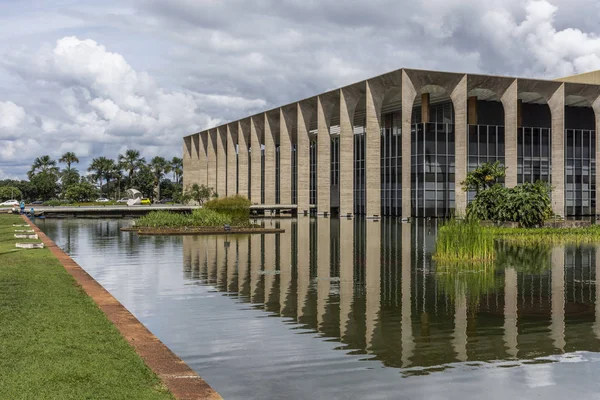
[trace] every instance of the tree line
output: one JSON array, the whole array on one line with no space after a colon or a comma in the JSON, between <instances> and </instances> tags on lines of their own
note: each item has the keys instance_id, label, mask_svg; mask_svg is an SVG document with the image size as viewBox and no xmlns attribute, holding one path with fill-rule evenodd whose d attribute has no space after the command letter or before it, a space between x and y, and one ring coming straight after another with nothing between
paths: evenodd
<instances>
[{"instance_id":1,"label":"tree line","mask_svg":"<svg viewBox=\"0 0 600 400\"><path fill-rule=\"evenodd\" d=\"M156 202L163 198L171 198L175 201L181 201L183 196L182 180L183 172L183 159L174 156L170 161L160 156L156 156L147 163L138 150L130 149L118 155L117 160L101 156L92 160L85 176L74 166L80 162L75 152L66 152L57 161L46 155L36 158L27 174L29 180L0 180L0 200L16 199L49 201L54 199L72 202L92 201L99 197L104 197L115 200L124 197L125 191L130 188L139 190L143 196ZM65 165L61 169L60 164Z\"/></svg>"}]
</instances>

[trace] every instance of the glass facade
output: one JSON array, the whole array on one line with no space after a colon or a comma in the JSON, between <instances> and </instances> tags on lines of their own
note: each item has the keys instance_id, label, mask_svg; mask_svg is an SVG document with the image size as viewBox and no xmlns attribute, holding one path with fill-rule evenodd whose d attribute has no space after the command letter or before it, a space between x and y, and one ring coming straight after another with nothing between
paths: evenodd
<instances>
[{"instance_id":1,"label":"glass facade","mask_svg":"<svg viewBox=\"0 0 600 400\"><path fill-rule=\"evenodd\" d=\"M484 163L492 163L498 161L503 165L505 164L505 143L504 126L484 125L469 125L468 130L468 171L473 171L479 166ZM468 200L471 201L475 198L475 192L468 192Z\"/></svg>"},{"instance_id":2,"label":"glass facade","mask_svg":"<svg viewBox=\"0 0 600 400\"><path fill-rule=\"evenodd\" d=\"M411 138L412 150L411 170L412 198L412 215L416 217L449 217L455 208L455 152L454 125L447 123L420 123L413 125Z\"/></svg>"},{"instance_id":3,"label":"glass facade","mask_svg":"<svg viewBox=\"0 0 600 400\"><path fill-rule=\"evenodd\" d=\"M401 116L401 112L385 114L382 119L381 140L381 199L382 215L387 216L400 216L402 212L402 163Z\"/></svg>"},{"instance_id":4,"label":"glass facade","mask_svg":"<svg viewBox=\"0 0 600 400\"><path fill-rule=\"evenodd\" d=\"M520 184L527 182L533 183L540 180L551 182L551 128L529 127L519 127L517 135L518 144L517 162L517 182Z\"/></svg>"},{"instance_id":5,"label":"glass facade","mask_svg":"<svg viewBox=\"0 0 600 400\"><path fill-rule=\"evenodd\" d=\"M365 185L365 131L363 127L355 127L354 130L354 214L364 214L366 210L365 198L366 200Z\"/></svg>"},{"instance_id":6,"label":"glass facade","mask_svg":"<svg viewBox=\"0 0 600 400\"><path fill-rule=\"evenodd\" d=\"M317 157L318 145L315 138L311 138L310 142L309 161L310 170L309 175L310 179L309 188L309 202L312 206L317 204Z\"/></svg>"},{"instance_id":7,"label":"glass facade","mask_svg":"<svg viewBox=\"0 0 600 400\"><path fill-rule=\"evenodd\" d=\"M591 215L595 214L596 191L595 178L595 130L571 129L565 130L565 145L566 151L565 158L565 196L566 214L573 216Z\"/></svg>"}]
</instances>

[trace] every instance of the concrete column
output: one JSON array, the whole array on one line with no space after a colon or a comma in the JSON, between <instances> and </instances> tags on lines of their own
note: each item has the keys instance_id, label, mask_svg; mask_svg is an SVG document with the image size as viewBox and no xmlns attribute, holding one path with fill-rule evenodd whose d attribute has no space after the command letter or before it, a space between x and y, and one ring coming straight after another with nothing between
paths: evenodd
<instances>
[{"instance_id":1,"label":"concrete column","mask_svg":"<svg viewBox=\"0 0 600 400\"><path fill-rule=\"evenodd\" d=\"M262 275L262 250L261 235L251 235L250 242L250 294L252 303L260 302L259 290L259 286Z\"/></svg>"},{"instance_id":2,"label":"concrete column","mask_svg":"<svg viewBox=\"0 0 600 400\"><path fill-rule=\"evenodd\" d=\"M430 94L428 93L422 93L421 98L422 103L421 104L421 122L424 123L429 123L430 121Z\"/></svg>"},{"instance_id":3,"label":"concrete column","mask_svg":"<svg viewBox=\"0 0 600 400\"><path fill-rule=\"evenodd\" d=\"M401 266L402 270L401 279L401 328L402 350L402 368L410 366L415 347L412 323L412 307L411 284L412 273L411 262L411 256L412 252L411 247L411 224L402 224L402 262Z\"/></svg>"},{"instance_id":4,"label":"concrete column","mask_svg":"<svg viewBox=\"0 0 600 400\"><path fill-rule=\"evenodd\" d=\"M279 123L276 118L265 113L264 122L264 134L265 156L265 179L264 183L265 193L265 204L272 205L276 204L276 156L275 139L278 135Z\"/></svg>"},{"instance_id":5,"label":"concrete column","mask_svg":"<svg viewBox=\"0 0 600 400\"><path fill-rule=\"evenodd\" d=\"M596 143L596 151L595 155L597 164L600 160L600 96L591 104L595 115L595 129L596 135L595 139ZM597 171L595 175L596 185L596 214L600 214L600 199L599 195L600 191L600 171ZM598 276L600 280L600 275L598 275Z\"/></svg>"},{"instance_id":6,"label":"concrete column","mask_svg":"<svg viewBox=\"0 0 600 400\"><path fill-rule=\"evenodd\" d=\"M238 193L243 196L249 198L249 184L248 180L249 174L249 155L248 153L250 129L250 121L249 119L238 122Z\"/></svg>"},{"instance_id":7,"label":"concrete column","mask_svg":"<svg viewBox=\"0 0 600 400\"><path fill-rule=\"evenodd\" d=\"M600 339L600 246L596 246L596 251L595 279L595 321L593 326L593 330L595 335L597 339Z\"/></svg>"},{"instance_id":8,"label":"concrete column","mask_svg":"<svg viewBox=\"0 0 600 400\"><path fill-rule=\"evenodd\" d=\"M217 129L212 129L208 131L207 158L207 182L208 186L216 191L217 187L217 163L216 156L217 134Z\"/></svg>"},{"instance_id":9,"label":"concrete column","mask_svg":"<svg viewBox=\"0 0 600 400\"><path fill-rule=\"evenodd\" d=\"M566 344L565 339L565 256L565 248L556 246L552 249L551 260L551 316L550 335L553 341L554 347L563 352Z\"/></svg>"},{"instance_id":10,"label":"concrete column","mask_svg":"<svg viewBox=\"0 0 600 400\"><path fill-rule=\"evenodd\" d=\"M455 208L456 215L465 215L467 203L467 193L461 189L461 182L466 179L467 169L467 158L468 154L467 145L467 76L465 75L452 92L450 96L454 107L455 123L454 127L455 131Z\"/></svg>"},{"instance_id":11,"label":"concrete column","mask_svg":"<svg viewBox=\"0 0 600 400\"><path fill-rule=\"evenodd\" d=\"M290 111L280 108L279 145L280 143L280 203L286 205L292 205L292 137L293 117L292 113L296 111Z\"/></svg>"},{"instance_id":12,"label":"concrete column","mask_svg":"<svg viewBox=\"0 0 600 400\"><path fill-rule=\"evenodd\" d=\"M461 283L457 282L455 301L455 305L454 332L452 342L453 348L456 354L457 360L463 362L468 360L466 347L467 343L467 298L466 291Z\"/></svg>"},{"instance_id":13,"label":"concrete column","mask_svg":"<svg viewBox=\"0 0 600 400\"><path fill-rule=\"evenodd\" d=\"M288 298L290 294L292 281L292 258L291 254L292 248L292 221L289 219L284 219L280 221L280 227L286 231L280 234L280 282L280 314L283 316L287 316L286 311L288 303Z\"/></svg>"},{"instance_id":14,"label":"concrete column","mask_svg":"<svg viewBox=\"0 0 600 400\"><path fill-rule=\"evenodd\" d=\"M264 116L257 116L255 117L251 117L250 134L251 160L251 177L250 198L253 204L261 204L262 177L261 168L261 149L264 121Z\"/></svg>"},{"instance_id":15,"label":"concrete column","mask_svg":"<svg viewBox=\"0 0 600 400\"><path fill-rule=\"evenodd\" d=\"M346 338L349 331L351 318L352 307L354 296L354 221L343 218L340 221L340 286L339 290L340 312L340 336L342 340Z\"/></svg>"},{"instance_id":16,"label":"concrete column","mask_svg":"<svg viewBox=\"0 0 600 400\"><path fill-rule=\"evenodd\" d=\"M309 150L309 137L308 135L310 122L314 113L309 104L303 103L298 103L297 142L297 189L298 215L309 214L310 208L310 167L309 163L310 159Z\"/></svg>"},{"instance_id":17,"label":"concrete column","mask_svg":"<svg viewBox=\"0 0 600 400\"><path fill-rule=\"evenodd\" d=\"M304 316L304 311L310 283L310 218L299 218L297 221L297 289L297 314L298 322L300 322L300 318Z\"/></svg>"},{"instance_id":18,"label":"concrete column","mask_svg":"<svg viewBox=\"0 0 600 400\"><path fill-rule=\"evenodd\" d=\"M551 169L552 171L552 207L554 213L563 216L565 215L565 189L564 136L565 124L564 126L565 103L565 89L563 83L560 87L551 97L547 103L550 108L552 119L551 155L552 161Z\"/></svg>"},{"instance_id":19,"label":"concrete column","mask_svg":"<svg viewBox=\"0 0 600 400\"><path fill-rule=\"evenodd\" d=\"M412 214L411 170L412 166L411 144L411 129L412 111L417 93L411 80L404 70L402 72L402 131L401 135L402 147L402 215L403 218L410 218Z\"/></svg>"},{"instance_id":20,"label":"concrete column","mask_svg":"<svg viewBox=\"0 0 600 400\"><path fill-rule=\"evenodd\" d=\"M250 235L236 235L237 247L237 260L238 282L238 295L243 296L249 296L248 281L248 257L249 239Z\"/></svg>"},{"instance_id":21,"label":"concrete column","mask_svg":"<svg viewBox=\"0 0 600 400\"><path fill-rule=\"evenodd\" d=\"M192 136L184 137L183 144L183 185L184 191L194 183L197 183L198 178L197 169L198 165L198 161L192 159Z\"/></svg>"},{"instance_id":22,"label":"concrete column","mask_svg":"<svg viewBox=\"0 0 600 400\"><path fill-rule=\"evenodd\" d=\"M478 106L477 101L477 96L470 96L472 97L468 97L468 112L467 110L468 125L477 125L478 123L477 106Z\"/></svg>"},{"instance_id":23,"label":"concrete column","mask_svg":"<svg viewBox=\"0 0 600 400\"><path fill-rule=\"evenodd\" d=\"M331 285L330 250L330 238L331 234L330 219L318 219L317 222L318 235L319 239L317 246L317 318L318 330L322 332L324 315L326 314L327 306Z\"/></svg>"},{"instance_id":24,"label":"concrete column","mask_svg":"<svg viewBox=\"0 0 600 400\"><path fill-rule=\"evenodd\" d=\"M265 285L264 295L265 303L271 304L279 300L274 298L274 292L275 276L277 272L276 257L276 250L275 235L271 234L264 235L264 273L263 273Z\"/></svg>"},{"instance_id":25,"label":"concrete column","mask_svg":"<svg viewBox=\"0 0 600 400\"><path fill-rule=\"evenodd\" d=\"M330 214L331 204L331 140L329 131L332 103L319 96L317 110L317 127L318 131L317 138L318 143L317 162L317 211L318 215Z\"/></svg>"},{"instance_id":26,"label":"concrete column","mask_svg":"<svg viewBox=\"0 0 600 400\"><path fill-rule=\"evenodd\" d=\"M217 179L216 177L217 184L216 191L220 197L227 197L227 158L226 154L227 148L227 130L226 126L222 126L217 129L216 145L217 171Z\"/></svg>"},{"instance_id":27,"label":"concrete column","mask_svg":"<svg viewBox=\"0 0 600 400\"><path fill-rule=\"evenodd\" d=\"M522 100L518 100L517 103L517 125L518 127L522 127L523 126L522 119L522 107L523 103Z\"/></svg>"},{"instance_id":28,"label":"concrete column","mask_svg":"<svg viewBox=\"0 0 600 400\"><path fill-rule=\"evenodd\" d=\"M226 196L234 196L237 192L236 188L237 184L237 166L236 162L237 158L236 150L237 136L237 132L238 124L227 124L227 173Z\"/></svg>"},{"instance_id":29,"label":"concrete column","mask_svg":"<svg viewBox=\"0 0 600 400\"><path fill-rule=\"evenodd\" d=\"M379 323L379 316L381 305L381 224L374 222L366 222L366 242L365 261L366 271L365 275L366 287L366 308L365 312L366 322L366 350L373 352L373 343Z\"/></svg>"},{"instance_id":30,"label":"concrete column","mask_svg":"<svg viewBox=\"0 0 600 400\"><path fill-rule=\"evenodd\" d=\"M197 157L198 169L198 183L201 185L208 185L208 179L207 170L208 166L207 151L209 141L208 138L208 131L204 131L206 132L202 132L193 138L193 149L195 149L195 156Z\"/></svg>"},{"instance_id":31,"label":"concrete column","mask_svg":"<svg viewBox=\"0 0 600 400\"><path fill-rule=\"evenodd\" d=\"M340 89L340 187L340 216L354 215L354 137L353 126L354 112L359 100L359 94L355 91L347 89Z\"/></svg>"},{"instance_id":32,"label":"concrete column","mask_svg":"<svg viewBox=\"0 0 600 400\"><path fill-rule=\"evenodd\" d=\"M226 287L227 281L226 251L224 243L225 243L225 236L221 235L215 235L216 255L217 284L216 285L217 289L221 291Z\"/></svg>"},{"instance_id":33,"label":"concrete column","mask_svg":"<svg viewBox=\"0 0 600 400\"><path fill-rule=\"evenodd\" d=\"M366 119L365 142L365 169L366 191L366 218L378 218L381 213L381 178L380 174L381 166L381 156L380 152L381 146L381 125L380 116L383 97L384 89L374 84L367 81L366 88Z\"/></svg>"},{"instance_id":34,"label":"concrete column","mask_svg":"<svg viewBox=\"0 0 600 400\"><path fill-rule=\"evenodd\" d=\"M518 329L517 325L518 319L518 288L517 273L513 267L505 269L504 303L504 332L503 337L506 349L509 357L516 359L518 355Z\"/></svg>"},{"instance_id":35,"label":"concrete column","mask_svg":"<svg viewBox=\"0 0 600 400\"><path fill-rule=\"evenodd\" d=\"M517 186L517 167L518 163L517 156L517 148L518 144L517 137L519 123L518 122L518 106L519 102L518 97L518 81L515 79L501 97L501 101L503 105L505 117L505 164L506 168L505 185L508 189Z\"/></svg>"}]
</instances>

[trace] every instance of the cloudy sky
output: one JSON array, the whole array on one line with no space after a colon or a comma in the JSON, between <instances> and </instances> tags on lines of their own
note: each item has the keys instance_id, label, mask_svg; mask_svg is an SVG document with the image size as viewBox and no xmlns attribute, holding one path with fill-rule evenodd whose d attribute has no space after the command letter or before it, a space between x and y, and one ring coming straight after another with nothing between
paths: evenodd
<instances>
[{"instance_id":1,"label":"cloudy sky","mask_svg":"<svg viewBox=\"0 0 600 400\"><path fill-rule=\"evenodd\" d=\"M114 158L128 148L140 149L147 160L156 155L181 156L183 135L402 67L552 78L600 68L600 3L596 0L373 0L365 1L339 0L85 0L0 0L0 178L23 178L33 159L46 153L57 158L66 151L75 151L82 160L81 170L85 170L90 159L102 155Z\"/></svg>"}]
</instances>

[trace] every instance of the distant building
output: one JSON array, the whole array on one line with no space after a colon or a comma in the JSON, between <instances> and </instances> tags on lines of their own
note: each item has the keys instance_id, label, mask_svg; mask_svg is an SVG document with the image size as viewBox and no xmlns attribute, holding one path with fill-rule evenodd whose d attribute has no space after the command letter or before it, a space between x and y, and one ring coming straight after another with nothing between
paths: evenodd
<instances>
[{"instance_id":1,"label":"distant building","mask_svg":"<svg viewBox=\"0 0 600 400\"><path fill-rule=\"evenodd\" d=\"M596 196L597 181L596 166L597 151L596 126L600 117L600 70L553 81L482 75L401 69L185 137L184 142L184 187L198 182L213 187L221 196L239 193L249 197L254 204L296 204L300 215L305 213L376 216L437 217L463 212L472 196L462 191L460 185L468 172L484 162L499 161L507 166L505 185L509 186L541 179L552 183L552 208L559 215L594 215L597 209Z\"/></svg>"}]
</instances>

